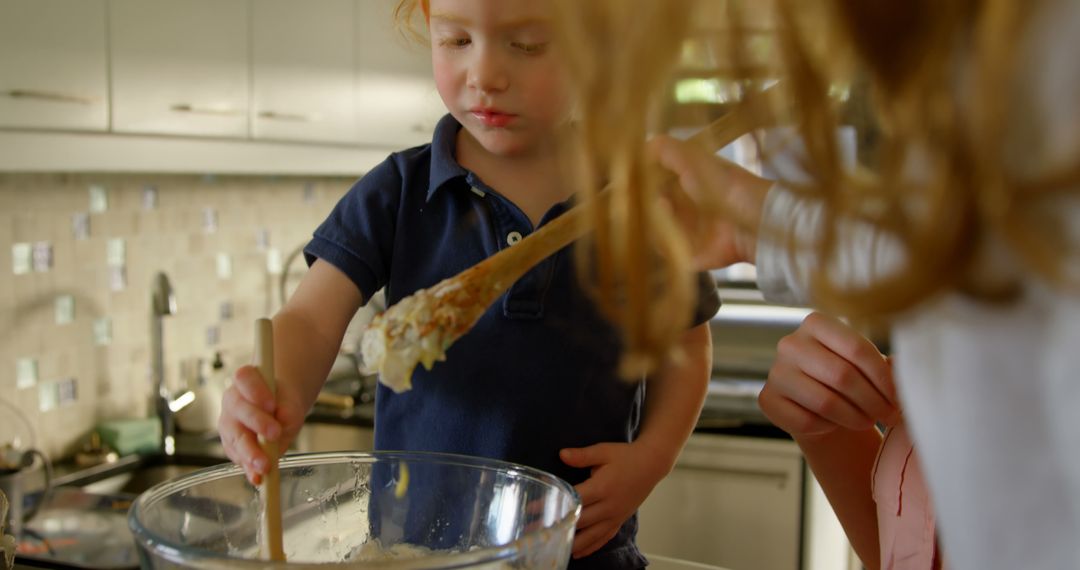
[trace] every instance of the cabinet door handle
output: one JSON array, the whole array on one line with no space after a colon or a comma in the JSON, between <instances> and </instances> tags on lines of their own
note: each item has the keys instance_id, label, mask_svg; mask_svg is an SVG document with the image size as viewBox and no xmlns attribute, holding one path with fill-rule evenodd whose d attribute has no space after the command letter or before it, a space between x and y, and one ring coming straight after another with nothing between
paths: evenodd
<instances>
[{"instance_id":1,"label":"cabinet door handle","mask_svg":"<svg viewBox=\"0 0 1080 570\"><path fill-rule=\"evenodd\" d=\"M204 115L229 116L237 116L241 114L239 110L206 107L202 107L186 103L179 103L171 106L170 111Z\"/></svg>"},{"instance_id":2,"label":"cabinet door handle","mask_svg":"<svg viewBox=\"0 0 1080 570\"><path fill-rule=\"evenodd\" d=\"M11 89L6 94L8 97L16 99L30 99L62 103L67 103L85 105L91 105L95 103L96 99L94 98L49 91L28 89Z\"/></svg>"},{"instance_id":3,"label":"cabinet door handle","mask_svg":"<svg viewBox=\"0 0 1080 570\"><path fill-rule=\"evenodd\" d=\"M741 428L747 424L744 420L733 418L700 418L695 428L698 429L730 429Z\"/></svg>"},{"instance_id":4,"label":"cabinet door handle","mask_svg":"<svg viewBox=\"0 0 1080 570\"><path fill-rule=\"evenodd\" d=\"M297 122L313 122L317 120L316 116L298 113L288 113L269 110L267 111L261 111L257 114L259 118L273 120Z\"/></svg>"},{"instance_id":5,"label":"cabinet door handle","mask_svg":"<svg viewBox=\"0 0 1080 570\"><path fill-rule=\"evenodd\" d=\"M343 410L352 410L355 406L355 402L353 396L335 394L327 392L319 392L315 403Z\"/></svg>"},{"instance_id":6,"label":"cabinet door handle","mask_svg":"<svg viewBox=\"0 0 1080 570\"><path fill-rule=\"evenodd\" d=\"M784 488L791 477L791 473L782 470L710 466L681 463L676 463L676 469L688 470L717 473L761 479L776 480L778 488Z\"/></svg>"}]
</instances>

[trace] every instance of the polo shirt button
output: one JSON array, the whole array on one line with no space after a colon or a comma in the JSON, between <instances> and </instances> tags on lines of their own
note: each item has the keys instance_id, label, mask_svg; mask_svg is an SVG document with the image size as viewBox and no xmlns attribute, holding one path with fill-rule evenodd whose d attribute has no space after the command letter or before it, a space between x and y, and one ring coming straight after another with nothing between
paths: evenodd
<instances>
[{"instance_id":1,"label":"polo shirt button","mask_svg":"<svg viewBox=\"0 0 1080 570\"><path fill-rule=\"evenodd\" d=\"M523 236L520 232L512 231L507 236L506 240L509 245L513 245L521 240Z\"/></svg>"}]
</instances>

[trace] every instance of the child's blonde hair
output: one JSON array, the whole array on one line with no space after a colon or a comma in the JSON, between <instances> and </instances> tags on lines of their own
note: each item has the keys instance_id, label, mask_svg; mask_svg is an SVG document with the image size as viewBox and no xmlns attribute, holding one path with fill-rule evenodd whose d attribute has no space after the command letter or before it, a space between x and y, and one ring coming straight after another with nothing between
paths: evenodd
<instances>
[{"instance_id":1,"label":"child's blonde hair","mask_svg":"<svg viewBox=\"0 0 1080 570\"><path fill-rule=\"evenodd\" d=\"M711 73L740 88L743 100L753 102L763 78L779 78L785 95L751 107L773 117L786 116L805 146L804 179L783 181L787 187L823 203L823 234L808 243L797 243L789 228L761 228L789 242L792 254L809 247L818 253L819 269L811 276L815 304L847 316L877 318L892 316L938 294L957 290L987 301L1016 295L1019 275L988 278L985 261L989 242L1002 242L1018 253L1026 268L1057 284L1074 283L1078 276L1068 275L1066 230L1049 200L1064 193L1075 196L1080 182L1080 159L1054 172L1021 173L1008 153L1006 120L1016 83L1015 65L1022 36L1041 1L953 0L908 0L904 2L864 2L844 0L553 0L577 95L584 194L609 186L612 199L591 212L594 233L580 249L580 265L607 316L625 332L627 375L656 368L686 328L695 298L689 237L659 198L663 177L648 167L642 143L648 133L663 129L664 111L685 50L704 36L713 37L706 59L719 62ZM857 288L826 271L847 247L837 229L852 221L866 223L895 241L903 252L903 268ZM876 132L872 174L854 174L843 165L835 131L844 118L833 92L838 85L856 85L865 76L873 93L864 113ZM400 0L394 14L400 28L416 33L417 12L428 13L428 0ZM916 153L926 164L917 181L908 170ZM762 36L769 39L768 55L760 62ZM956 93L961 82L971 103Z\"/></svg>"},{"instance_id":2,"label":"child's blonde hair","mask_svg":"<svg viewBox=\"0 0 1080 570\"><path fill-rule=\"evenodd\" d=\"M848 0L684 0L556 0L579 91L588 189L613 184L615 195L610 208L594 213L591 270L607 314L626 331L627 346L638 363L656 364L680 333L694 298L688 286L688 237L657 199L659 178L645 169L642 142L661 102L672 98L668 88L678 70L680 45L705 33L717 37L708 56L721 63L713 74L742 88L744 99L752 99L763 78L778 78L787 96L779 105L763 106L771 115L787 115L805 147L805 179L785 181L787 187L823 203L823 233L809 243L795 243L794 228L761 228L789 242L792 254L810 247L818 254L818 270L811 276L815 303L844 315L877 319L892 316L938 294L956 290L986 301L1014 298L1021 275L999 275L986 271L989 243L1005 243L1023 260L1025 268L1058 284L1074 283L1080 277L1068 274L1069 245L1061 219L1050 201L1064 192L1075 198L1080 183L1080 159L1053 172L1021 173L1009 151L1006 120L1017 85L1015 61L1031 15L1042 3L981 0L908 0L904 2L864 2ZM874 227L902 249L903 268L857 287L826 271L848 246L838 230L853 221ZM837 85L857 84L860 77L867 78L873 95L866 108L878 142L872 154L873 172L853 174L844 164L835 133L844 116L834 92ZM759 63L761 35L770 37L772 56ZM914 158L922 158L926 169L916 181L909 172Z\"/></svg>"},{"instance_id":3,"label":"child's blonde hair","mask_svg":"<svg viewBox=\"0 0 1080 570\"><path fill-rule=\"evenodd\" d=\"M425 20L429 11L429 0L398 0L397 4L394 11L394 21L397 28L402 34L411 39L422 42L424 37L422 30L417 21L419 15L423 15Z\"/></svg>"},{"instance_id":4,"label":"child's blonde hair","mask_svg":"<svg viewBox=\"0 0 1080 570\"><path fill-rule=\"evenodd\" d=\"M603 186L611 196L601 208L594 199L585 201L593 210L589 219L594 230L578 250L579 273L585 277L603 313L623 331L625 353L621 373L630 380L657 369L690 323L697 282L688 268L692 256L672 210L660 206L657 172L649 168L643 144L648 133L655 129L664 88L687 31L693 0L557 0L555 4L563 51L570 67L580 113L576 131L580 135L581 188L586 198L594 197Z\"/></svg>"},{"instance_id":5,"label":"child's blonde hair","mask_svg":"<svg viewBox=\"0 0 1080 570\"><path fill-rule=\"evenodd\" d=\"M1066 172L1023 173L1011 155L1015 124L1006 124L1018 102L1018 54L1033 13L1042 2L1004 2L985 0L916 0L868 3L839 0L800 2L777 0L778 34L798 130L806 146L809 183L790 185L824 203L824 233L816 244L820 264L812 282L816 303L851 316L876 318L894 315L936 295L956 290L985 301L1005 301L1019 294L1020 275L1002 275L988 267L991 242L1005 243L1018 254L1027 269L1061 285L1066 282L1067 243L1058 219L1045 209L1051 192L1033 190L1039 188L1076 193L1080 162L1074 157ZM842 167L835 132L839 117L827 94L831 85L849 79L855 69L867 74L874 89L874 117L881 130L873 177L857 179ZM901 246L904 266L859 287L826 271L847 247L838 229L853 220L867 223ZM808 13L830 33L827 52L815 48L811 29L798 20ZM926 163L916 180L910 170L915 159Z\"/></svg>"}]
</instances>

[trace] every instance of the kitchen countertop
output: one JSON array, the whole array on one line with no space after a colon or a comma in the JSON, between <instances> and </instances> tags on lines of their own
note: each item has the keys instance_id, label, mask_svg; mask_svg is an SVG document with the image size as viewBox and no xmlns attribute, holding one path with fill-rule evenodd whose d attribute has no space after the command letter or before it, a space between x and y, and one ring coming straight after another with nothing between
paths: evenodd
<instances>
[{"instance_id":1,"label":"kitchen countertop","mask_svg":"<svg viewBox=\"0 0 1080 570\"><path fill-rule=\"evenodd\" d=\"M225 461L226 457L216 436L199 434L177 434L177 455L170 457L155 455L134 455L122 457L115 462L89 467L78 467L71 459L54 464L53 486L74 485L86 485L137 468L171 463L210 466ZM701 414L694 433L730 435L779 439L790 439L790 436L775 426L725 412L710 411L707 407ZM366 403L345 409L316 405L307 418L307 423L315 423L374 428L375 404ZM28 493L41 489L41 482L28 482Z\"/></svg>"},{"instance_id":2,"label":"kitchen countertop","mask_svg":"<svg viewBox=\"0 0 1080 570\"><path fill-rule=\"evenodd\" d=\"M86 468L78 467L70 460L54 464L53 486L72 485L86 485L135 468L171 463L208 466L220 463L226 459L220 443L215 437L199 434L179 434L177 441L177 454L171 458L158 455L135 455L123 457L115 462ZM791 439L786 433L770 424L764 424L722 412L713 412L706 408L702 414L695 429L696 433L747 436L780 439ZM344 409L316 405L307 418L306 422L370 428L374 427L375 404L367 403ZM31 485L27 488L31 492L41 487Z\"/></svg>"},{"instance_id":3,"label":"kitchen countertop","mask_svg":"<svg viewBox=\"0 0 1080 570\"><path fill-rule=\"evenodd\" d=\"M784 439L791 439L788 434L766 421L762 420L755 415L726 410L714 410L707 406L701 414L694 433L701 433ZM374 427L375 406L372 402L343 409L317 405L307 417L306 422L370 428Z\"/></svg>"}]
</instances>

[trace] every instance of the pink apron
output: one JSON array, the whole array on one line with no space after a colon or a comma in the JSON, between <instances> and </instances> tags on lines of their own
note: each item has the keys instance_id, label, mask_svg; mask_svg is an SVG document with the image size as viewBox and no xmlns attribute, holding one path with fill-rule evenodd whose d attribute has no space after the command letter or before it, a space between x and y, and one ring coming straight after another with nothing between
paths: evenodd
<instances>
[{"instance_id":1,"label":"pink apron","mask_svg":"<svg viewBox=\"0 0 1080 570\"><path fill-rule=\"evenodd\" d=\"M872 473L872 493L877 506L881 560L881 570L936 570L945 567L937 545L934 514L920 464L906 426L901 424L887 430Z\"/></svg>"}]
</instances>

